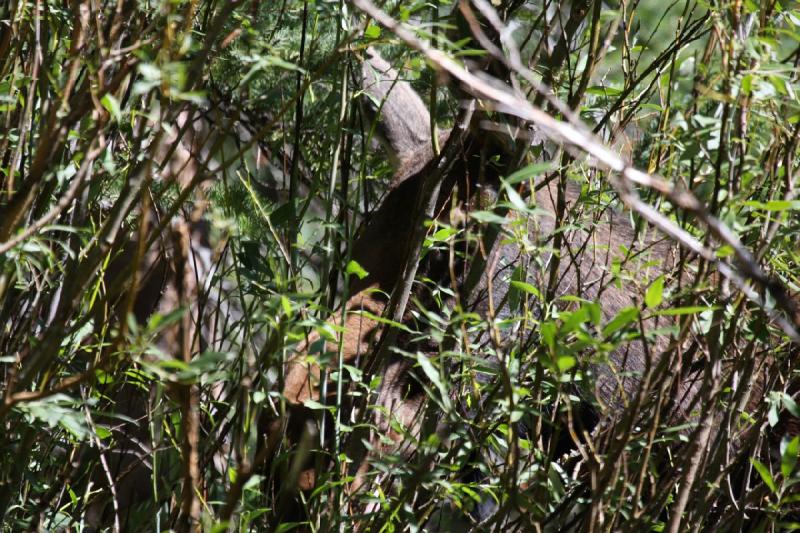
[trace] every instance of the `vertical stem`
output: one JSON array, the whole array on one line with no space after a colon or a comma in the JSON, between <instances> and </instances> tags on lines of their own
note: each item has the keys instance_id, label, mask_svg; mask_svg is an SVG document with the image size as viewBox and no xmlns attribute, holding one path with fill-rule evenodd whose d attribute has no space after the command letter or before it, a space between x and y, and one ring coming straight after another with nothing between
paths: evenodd
<instances>
[{"instance_id":1,"label":"vertical stem","mask_svg":"<svg viewBox=\"0 0 800 533\"><path fill-rule=\"evenodd\" d=\"M289 247L291 276L295 274L297 270L298 251L296 247L296 237L299 230L300 221L296 209L298 171L300 152L301 129L303 122L304 91L303 86L303 69L307 31L308 9L308 0L304 0L303 8L301 38L297 73L296 78L296 94L294 134L290 170L289 201L291 208L291 222L287 231L287 243Z\"/></svg>"}]
</instances>

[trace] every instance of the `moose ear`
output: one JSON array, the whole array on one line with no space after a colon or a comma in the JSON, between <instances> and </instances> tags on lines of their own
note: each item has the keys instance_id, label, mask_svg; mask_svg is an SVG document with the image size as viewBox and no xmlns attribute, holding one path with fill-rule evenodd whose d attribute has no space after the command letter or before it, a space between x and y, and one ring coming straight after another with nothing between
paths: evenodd
<instances>
[{"instance_id":1,"label":"moose ear","mask_svg":"<svg viewBox=\"0 0 800 533\"><path fill-rule=\"evenodd\" d=\"M378 140L383 144L396 171L395 184L422 168L432 158L430 113L419 95L413 90L408 82L402 79L397 71L372 48L368 48L362 67L361 85L363 110L370 121L377 121L376 132Z\"/></svg>"}]
</instances>

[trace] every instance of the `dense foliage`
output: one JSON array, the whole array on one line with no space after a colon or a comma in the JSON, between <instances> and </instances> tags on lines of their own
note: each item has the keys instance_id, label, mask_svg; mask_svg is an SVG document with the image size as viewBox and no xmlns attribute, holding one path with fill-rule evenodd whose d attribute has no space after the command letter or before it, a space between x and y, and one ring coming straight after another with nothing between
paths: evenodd
<instances>
[{"instance_id":1,"label":"dense foliage","mask_svg":"<svg viewBox=\"0 0 800 533\"><path fill-rule=\"evenodd\" d=\"M0 515L5 530L108 528L116 530L451 530L778 529L799 527L797 393L800 202L795 168L800 162L800 6L790 1L478 1L388 2L380 7L401 29L376 16L370 1L13 0L0 6ZM381 52L422 96L431 116L432 139L457 124L472 97L479 116L465 135L505 140L513 157L487 157L481 169L499 169L494 189L463 210L453 202L424 225L409 303L376 319L387 329L381 348L406 361L423 396L418 425L403 424L378 401L389 375L340 357L344 329L336 320L364 266L353 260L354 246L392 188L393 169L358 81L369 46ZM482 313L468 307L463 287L497 266L485 258L485 243L515 250L506 293ZM282 394L286 364L300 346L323 368L319 397L295 406ZM581 234L581 261L601 257L603 276L560 286L559 266L577 259L558 250ZM534 192L551 182L560 194L555 214L545 213ZM571 129L558 133L525 114L526 102ZM645 346L644 367L631 368L616 358L631 345ZM633 239L610 246L599 244L611 220ZM615 290L635 302L607 317L606 294ZM554 215L553 236L537 239L529 228ZM509 106L476 85L482 81L521 105ZM296 430L288 421L302 408L306 423ZM365 467L352 452L365 447Z\"/></svg>"}]
</instances>

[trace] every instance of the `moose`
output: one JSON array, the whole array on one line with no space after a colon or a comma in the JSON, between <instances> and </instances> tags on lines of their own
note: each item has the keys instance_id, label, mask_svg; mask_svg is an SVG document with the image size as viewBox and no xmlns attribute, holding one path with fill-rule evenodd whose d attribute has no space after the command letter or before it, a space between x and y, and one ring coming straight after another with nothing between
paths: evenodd
<instances>
[{"instance_id":1,"label":"moose","mask_svg":"<svg viewBox=\"0 0 800 533\"><path fill-rule=\"evenodd\" d=\"M446 439L448 429L428 402L430 382L414 353L433 358L459 341L432 341L425 311L435 300L431 286L452 288L443 306L477 316L483 321L466 342L489 367L498 388L513 396L510 385L502 383L509 352L549 343L550 353L576 353L571 346L560 347L538 330L523 336L513 328L498 329L496 324L512 316L519 305L519 286L536 286L538 302L530 302L538 319L549 310L593 324L597 334L617 339L602 358L578 351L582 360L571 371L582 373L582 383L574 392L585 402L565 409L576 429L559 449L593 462L585 444L592 441L620 454L613 437L641 424L680 426L694 457L732 452L758 432L717 415L703 401L731 384L731 400L745 413L760 405L774 360L767 356L743 371L734 365L692 364L696 353L707 350L697 338L688 341L690 323L677 316L646 309L649 287L672 286L675 301L694 302L703 294L695 257L680 250L670 239L636 225L618 208L604 208L587 223L572 225L567 221L581 216L581 201L587 201L579 183L554 172L519 191L528 194L537 210L533 217L507 210L495 231L485 228L475 240L429 249L420 257L414 246L420 232L420 206L430 199L429 213L444 226L469 233L477 215L494 206L509 187L506 177L520 170L519 140L485 126L491 121L481 112L441 134L432 131L430 117L423 103L375 51L367 49L360 79L368 116L375 116L388 158L395 163L395 175L387 195L365 223L352 249L352 257L368 274L362 278L350 277L349 296L333 322L343 330L338 344L311 333L287 364L282 392L291 409L289 424L303 420L302 430L290 432L298 442L320 416L303 406L309 402L336 402L329 387L327 399L321 389L325 372L315 356L327 352L340 364L355 364L381 377L369 436L360 434L348 450L353 491L363 490L369 461L383 454L423 455L415 444L434 433ZM407 280L409 263L418 263L417 277L432 281L413 285L409 306L398 311L397 295ZM293 481L304 491L315 486L314 467L306 446L295 460L309 467ZM435 198L428 199L427 181L433 173L443 174ZM518 429L539 440L549 431L540 427ZM393 333L381 316L408 326ZM483 506L477 520L500 511ZM523 251L521 240L535 245ZM635 315L621 331L614 329ZM595 464L595 473L609 474ZM508 238L514 232L525 239ZM317 443L324 450L331 443ZM730 433L718 430L724 424Z\"/></svg>"},{"instance_id":2,"label":"moose","mask_svg":"<svg viewBox=\"0 0 800 533\"><path fill-rule=\"evenodd\" d=\"M369 219L353 246L352 258L368 273L364 278L350 280L350 296L345 305L341 354L342 361L367 360L381 340L379 319L387 309L390 294L400 279L414 229L413 209L426 176L435 171L429 114L421 99L398 78L399 74L371 48L363 64L361 80L366 106L379 105L378 130L396 168L390 191ZM598 302L606 321L644 297L630 287L614 286L604 282L614 261L624 261L645 279L654 279L670 270L677 260L675 248L664 239L640 238L619 212L607 211L589 234L574 230L565 236L556 232L557 213L574 207L581 191L576 183L566 183L562 191L555 179L534 190L535 205L543 212L533 220L515 221L509 216L509 224L522 224L532 240L549 249L541 264L558 263L552 282L553 297L572 295ZM480 128L481 118L475 117L462 136L446 132L440 138L457 145L457 155L446 175L434 211L451 224L464 224L469 212L484 209L497 201L501 178L515 171L513 148ZM423 260L424 275L448 286L454 284L462 307L483 317L508 316L508 302L515 269L527 260L518 246L497 238L478 249L452 251L463 259L454 259L444 252L433 252ZM612 353L608 363L594 366L598 393L605 404L619 405L625 395L633 395L651 356L666 351L670 338L662 335L648 341L634 340ZM380 399L382 406L406 427L417 426L425 391L413 385L412 363L402 356L390 355L382 365L383 378ZM320 367L307 358L308 351L320 338L313 333L288 362L283 392L288 402L298 407L308 400L319 400ZM470 264L479 260L484 267L477 280L470 279ZM654 330L660 326L658 317L651 317L641 327ZM476 344L491 342L489 331L482 333ZM559 242L560 252L554 253L551 241ZM410 347L413 343L406 338L395 341ZM328 343L326 350L337 351L336 343ZM456 279L449 279L455 261ZM677 404L676 413L684 410Z\"/></svg>"},{"instance_id":3,"label":"moose","mask_svg":"<svg viewBox=\"0 0 800 533\"><path fill-rule=\"evenodd\" d=\"M515 421L510 430L532 441L558 440L558 451L587 463L593 475L611 475L594 460L588 442L620 455L624 449L613 437L645 422L645 413L660 413L652 425L684 426L682 437L698 449L709 449L711 440L727 443L725 436L695 429L721 421L700 399L709 393L706 369L693 364L693 355L703 349L682 317L645 310L652 287L674 287L676 302L685 288L702 290L693 260L670 240L636 224L616 207L604 207L582 221L582 207L592 193L581 183L559 171L558 161L570 157L555 145L538 139L539 161L551 162L534 180L525 174L531 138L491 126L498 117L467 102L452 129L438 132L422 99L376 49L366 48L357 81L366 118L376 122L376 133L395 171L384 198L364 220L349 254L361 275L348 275L340 310L329 320L340 337L331 340L312 330L288 358L277 386L286 408L264 415L260 457L268 464L270 454L285 444L289 452L282 492L288 500L297 491L311 491L318 483L319 462L326 463L331 445L333 420L316 406L338 401L344 416L363 421L342 446L350 462L342 467L351 495L370 490L369 463L392 453L425 464L419 443L432 434L446 442L451 431L429 402L431 376L420 363L461 345L478 364L473 379L497 383L462 412L475 417L487 393L514 399L513 358L526 351L539 353L538 369L527 369L541 386L546 374L571 383L565 395L573 403L552 408L550 428ZM181 353L187 363L202 347L221 345L213 330L221 314L233 321L243 313L233 305L195 305L214 277L216 253L210 242L208 224L187 220L171 225L159 250L142 256L142 280L132 306L139 322L185 305L191 311L185 319L162 330L157 341L165 352ZM90 510L92 525L98 526L120 511L109 505L133 506L141 499L147 452L142 435L128 429L132 450L110 468L125 475L106 500L99 494ZM751 367L730 395L745 411L760 402L766 369ZM344 366L356 367L380 383L376 391L349 395L346 382L340 390L330 384L332 371L342 380ZM137 420L147 419L140 391L118 397L118 407ZM526 326L513 318L525 309L533 323L557 317L565 327L562 332ZM178 386L175 392L199 432L200 416L193 410L195 390ZM424 222L466 237L422 246L431 233ZM468 317L458 326L442 331L430 309ZM182 160L163 163L176 174L193 165L186 151L177 151ZM479 521L504 510L481 505L469 520ZM197 519L200 503L188 496L181 513ZM182 476L188 486L201 475L189 466ZM714 391L735 379L716 375ZM109 269L109 276L127 263L124 258ZM595 344L580 340L588 334L600 338ZM198 454L187 441L186 455ZM451 389L451 400L464 401Z\"/></svg>"}]
</instances>

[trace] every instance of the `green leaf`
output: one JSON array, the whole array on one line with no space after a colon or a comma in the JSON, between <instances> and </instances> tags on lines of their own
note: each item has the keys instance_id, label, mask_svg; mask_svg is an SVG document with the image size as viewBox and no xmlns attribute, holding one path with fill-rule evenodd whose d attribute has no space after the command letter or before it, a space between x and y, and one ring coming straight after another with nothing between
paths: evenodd
<instances>
[{"instance_id":1,"label":"green leaf","mask_svg":"<svg viewBox=\"0 0 800 533\"><path fill-rule=\"evenodd\" d=\"M791 494L793 495L786 496L782 498L781 499L781 504L787 504L800 502L800 494Z\"/></svg>"},{"instance_id":2,"label":"green leaf","mask_svg":"<svg viewBox=\"0 0 800 533\"><path fill-rule=\"evenodd\" d=\"M639 314L639 310L634 307L628 307L621 310L603 329L603 335L607 337L624 328L635 320Z\"/></svg>"},{"instance_id":3,"label":"green leaf","mask_svg":"<svg viewBox=\"0 0 800 533\"><path fill-rule=\"evenodd\" d=\"M748 74L743 77L741 82L742 90L743 94L748 95L752 92L752 85L754 77L752 74Z\"/></svg>"},{"instance_id":4,"label":"green leaf","mask_svg":"<svg viewBox=\"0 0 800 533\"><path fill-rule=\"evenodd\" d=\"M788 96L788 86L787 81L783 78L778 76L772 75L767 78L771 84L778 93L783 96Z\"/></svg>"},{"instance_id":5,"label":"green leaf","mask_svg":"<svg viewBox=\"0 0 800 533\"><path fill-rule=\"evenodd\" d=\"M559 371L563 373L568 371L576 365L576 358L572 356L562 356L557 358L557 364Z\"/></svg>"},{"instance_id":6,"label":"green leaf","mask_svg":"<svg viewBox=\"0 0 800 533\"><path fill-rule=\"evenodd\" d=\"M750 462L759 474L764 482L770 489L773 493L777 493L777 488L774 480L771 474L766 466L754 458L750 458Z\"/></svg>"},{"instance_id":7,"label":"green leaf","mask_svg":"<svg viewBox=\"0 0 800 533\"><path fill-rule=\"evenodd\" d=\"M255 391L252 398L253 402L257 405L261 404L266 398L266 394L264 392L260 391Z\"/></svg>"},{"instance_id":8,"label":"green leaf","mask_svg":"<svg viewBox=\"0 0 800 533\"><path fill-rule=\"evenodd\" d=\"M286 70L295 71L304 71L293 63L286 61L279 57L275 56L266 56L268 66L275 66Z\"/></svg>"},{"instance_id":9,"label":"green leaf","mask_svg":"<svg viewBox=\"0 0 800 533\"><path fill-rule=\"evenodd\" d=\"M292 308L290 300L284 295L281 295L280 301L283 311L286 316L292 316Z\"/></svg>"},{"instance_id":10,"label":"green leaf","mask_svg":"<svg viewBox=\"0 0 800 533\"><path fill-rule=\"evenodd\" d=\"M370 312L363 309L353 311L350 313L360 315L370 319L377 323L391 326L407 332L413 332L410 328L403 324L381 316L375 314Z\"/></svg>"},{"instance_id":11,"label":"green leaf","mask_svg":"<svg viewBox=\"0 0 800 533\"><path fill-rule=\"evenodd\" d=\"M160 81L161 77L161 69L155 65L151 63L141 63L138 68L140 73L146 80L153 81Z\"/></svg>"},{"instance_id":12,"label":"green leaf","mask_svg":"<svg viewBox=\"0 0 800 533\"><path fill-rule=\"evenodd\" d=\"M784 480L789 479L797 463L798 458L798 454L800 451L800 436L795 436L787 445L782 455L781 462L781 470Z\"/></svg>"},{"instance_id":13,"label":"green leaf","mask_svg":"<svg viewBox=\"0 0 800 533\"><path fill-rule=\"evenodd\" d=\"M381 34L381 28L374 24L369 24L365 30L364 34L366 38L373 39L378 39Z\"/></svg>"},{"instance_id":14,"label":"green leaf","mask_svg":"<svg viewBox=\"0 0 800 533\"><path fill-rule=\"evenodd\" d=\"M659 306L663 300L664 282L664 276L662 275L657 278L647 289L645 297L645 302L648 308L654 308Z\"/></svg>"},{"instance_id":15,"label":"green leaf","mask_svg":"<svg viewBox=\"0 0 800 533\"><path fill-rule=\"evenodd\" d=\"M178 322L184 315L186 311L185 307L181 307L165 314L155 313L148 319L147 328L151 333L155 333L161 331L167 327Z\"/></svg>"},{"instance_id":16,"label":"green leaf","mask_svg":"<svg viewBox=\"0 0 800 533\"><path fill-rule=\"evenodd\" d=\"M362 280L368 276L368 272L357 262L354 260L350 260L346 267L346 273L350 275L355 275Z\"/></svg>"},{"instance_id":17,"label":"green leaf","mask_svg":"<svg viewBox=\"0 0 800 533\"><path fill-rule=\"evenodd\" d=\"M319 402L312 399L308 399L303 402L304 406L312 410L322 410L329 409L329 406L324 405Z\"/></svg>"},{"instance_id":18,"label":"green leaf","mask_svg":"<svg viewBox=\"0 0 800 533\"><path fill-rule=\"evenodd\" d=\"M523 181L529 180L531 178L554 170L554 165L551 161L544 163L537 163L529 165L513 173L503 180L507 185L514 185Z\"/></svg>"},{"instance_id":19,"label":"green leaf","mask_svg":"<svg viewBox=\"0 0 800 533\"><path fill-rule=\"evenodd\" d=\"M440 229L427 239L431 242L437 242L446 241L452 236L458 233L458 230L450 227L447 227Z\"/></svg>"},{"instance_id":20,"label":"green leaf","mask_svg":"<svg viewBox=\"0 0 800 533\"><path fill-rule=\"evenodd\" d=\"M525 211L527 208L527 204L513 187L506 185L504 188L508 197L508 200L517 211Z\"/></svg>"},{"instance_id":21,"label":"green leaf","mask_svg":"<svg viewBox=\"0 0 800 533\"><path fill-rule=\"evenodd\" d=\"M471 213L471 217L479 222L483 223L492 224L505 224L506 220L505 217L500 216L493 212L489 211L476 211Z\"/></svg>"},{"instance_id":22,"label":"green leaf","mask_svg":"<svg viewBox=\"0 0 800 533\"><path fill-rule=\"evenodd\" d=\"M794 399L789 395L784 393L782 396L782 402L784 407L789 411L792 416L800 418L800 409Z\"/></svg>"},{"instance_id":23,"label":"green leaf","mask_svg":"<svg viewBox=\"0 0 800 533\"><path fill-rule=\"evenodd\" d=\"M121 120L121 110L119 102L114 96L108 93L102 97L101 102L103 106L109 113L113 119L115 121L119 123Z\"/></svg>"},{"instance_id":24,"label":"green leaf","mask_svg":"<svg viewBox=\"0 0 800 533\"><path fill-rule=\"evenodd\" d=\"M779 418L778 407L776 403L772 403L767 413L768 417L768 422L770 427L774 427L779 423Z\"/></svg>"},{"instance_id":25,"label":"green leaf","mask_svg":"<svg viewBox=\"0 0 800 533\"><path fill-rule=\"evenodd\" d=\"M76 416L62 416L59 420L59 425L71 434L75 439L80 441L84 439L88 433L88 429L85 423Z\"/></svg>"},{"instance_id":26,"label":"green leaf","mask_svg":"<svg viewBox=\"0 0 800 533\"><path fill-rule=\"evenodd\" d=\"M542 299L540 291L533 285L529 283L521 281L511 281L511 286L521 291L531 294L537 298Z\"/></svg>"},{"instance_id":27,"label":"green leaf","mask_svg":"<svg viewBox=\"0 0 800 533\"><path fill-rule=\"evenodd\" d=\"M683 307L660 310L654 313L655 316L681 316L691 314L696 314L707 311L712 311L718 308L715 306L686 306L688 307Z\"/></svg>"},{"instance_id":28,"label":"green leaf","mask_svg":"<svg viewBox=\"0 0 800 533\"><path fill-rule=\"evenodd\" d=\"M512 273L508 295L508 304L510 309L515 311L520 309L520 307L522 300L522 291L518 288L514 286L514 282L525 282L526 277L526 273L521 266L517 266Z\"/></svg>"},{"instance_id":29,"label":"green leaf","mask_svg":"<svg viewBox=\"0 0 800 533\"><path fill-rule=\"evenodd\" d=\"M623 91L621 89L607 86L594 86L587 88L586 93L599 96L606 96L611 97L620 95Z\"/></svg>"},{"instance_id":30,"label":"green leaf","mask_svg":"<svg viewBox=\"0 0 800 533\"><path fill-rule=\"evenodd\" d=\"M602 318L602 310L600 304L596 302L586 302L581 305L587 309L589 318L592 324L597 325L601 324Z\"/></svg>"},{"instance_id":31,"label":"green leaf","mask_svg":"<svg viewBox=\"0 0 800 533\"><path fill-rule=\"evenodd\" d=\"M296 210L295 201L290 201L280 206L271 213L270 218L275 226L286 226L290 222L294 221Z\"/></svg>"},{"instance_id":32,"label":"green leaf","mask_svg":"<svg viewBox=\"0 0 800 533\"><path fill-rule=\"evenodd\" d=\"M305 522L285 522L280 524L279 524L275 530L275 533L287 533L293 531L301 530L302 527L306 527L308 524Z\"/></svg>"},{"instance_id":33,"label":"green leaf","mask_svg":"<svg viewBox=\"0 0 800 533\"><path fill-rule=\"evenodd\" d=\"M429 357L421 353L417 353L416 358L418 363L425 374L437 388L442 396L443 399L447 398L447 389L444 382L442 381L440 373L434 366Z\"/></svg>"},{"instance_id":34,"label":"green leaf","mask_svg":"<svg viewBox=\"0 0 800 533\"><path fill-rule=\"evenodd\" d=\"M792 201L778 200L773 200L765 203L756 201L745 201L743 205L761 210L770 211L778 211L795 210L800 209L800 201L796 200Z\"/></svg>"},{"instance_id":35,"label":"green leaf","mask_svg":"<svg viewBox=\"0 0 800 533\"><path fill-rule=\"evenodd\" d=\"M723 245L715 251L715 255L719 258L724 258L733 256L735 252L731 246L727 245Z\"/></svg>"},{"instance_id":36,"label":"green leaf","mask_svg":"<svg viewBox=\"0 0 800 533\"><path fill-rule=\"evenodd\" d=\"M556 334L558 330L557 326L553 321L548 321L541 324L540 328L540 332L542 339L547 346L552 350L555 348L555 340Z\"/></svg>"},{"instance_id":37,"label":"green leaf","mask_svg":"<svg viewBox=\"0 0 800 533\"><path fill-rule=\"evenodd\" d=\"M222 521L212 525L214 526L210 529L211 533L223 533L227 531L228 531L230 525L230 521Z\"/></svg>"},{"instance_id":38,"label":"green leaf","mask_svg":"<svg viewBox=\"0 0 800 533\"><path fill-rule=\"evenodd\" d=\"M114 381L114 374L105 372L101 369L95 369L95 378L97 382L103 385L111 385Z\"/></svg>"},{"instance_id":39,"label":"green leaf","mask_svg":"<svg viewBox=\"0 0 800 533\"><path fill-rule=\"evenodd\" d=\"M112 431L104 426L98 425L94 426L95 434L99 439L104 440L109 438L113 435Z\"/></svg>"}]
</instances>

